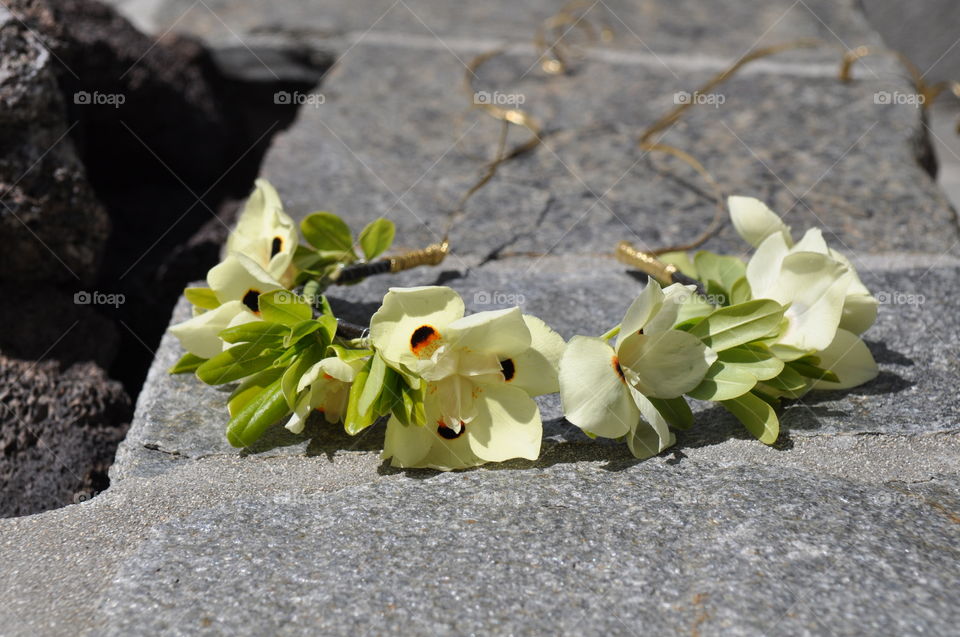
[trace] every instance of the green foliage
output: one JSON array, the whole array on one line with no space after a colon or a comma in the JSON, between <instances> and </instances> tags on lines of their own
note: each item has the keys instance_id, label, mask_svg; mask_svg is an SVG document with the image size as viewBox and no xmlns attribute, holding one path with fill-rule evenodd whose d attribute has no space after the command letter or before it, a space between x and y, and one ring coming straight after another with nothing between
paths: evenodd
<instances>
[{"instance_id":1,"label":"green foliage","mask_svg":"<svg viewBox=\"0 0 960 637\"><path fill-rule=\"evenodd\" d=\"M196 307L207 310L211 310L219 307L220 303L212 289L201 287L188 287L184 289L184 295L190 303Z\"/></svg>"},{"instance_id":2,"label":"green foliage","mask_svg":"<svg viewBox=\"0 0 960 637\"><path fill-rule=\"evenodd\" d=\"M208 360L194 355L188 352L183 355L169 370L169 374L177 374L191 372L195 372L198 367Z\"/></svg>"},{"instance_id":3,"label":"green foliage","mask_svg":"<svg viewBox=\"0 0 960 637\"><path fill-rule=\"evenodd\" d=\"M393 242L395 234L395 226L393 222L387 219L380 218L367 225L361 232L359 236L359 243L367 260L372 260L387 250Z\"/></svg>"},{"instance_id":4,"label":"green foliage","mask_svg":"<svg viewBox=\"0 0 960 637\"><path fill-rule=\"evenodd\" d=\"M773 300L755 300L731 306L719 308L689 327L688 331L699 338L708 346L718 352L768 337L776 333L780 326L785 308Z\"/></svg>"},{"instance_id":5,"label":"green foliage","mask_svg":"<svg viewBox=\"0 0 960 637\"><path fill-rule=\"evenodd\" d=\"M668 423L672 427L676 429L683 430L689 429L693 423L693 414L688 404L684 398L682 396L670 399L648 398L660 414Z\"/></svg>"},{"instance_id":6,"label":"green foliage","mask_svg":"<svg viewBox=\"0 0 960 637\"><path fill-rule=\"evenodd\" d=\"M773 407L765 400L752 393L747 393L739 397L728 400L721 401L720 404L738 419L752 435L765 444L771 445L775 442L779 434L779 421Z\"/></svg>"}]
</instances>

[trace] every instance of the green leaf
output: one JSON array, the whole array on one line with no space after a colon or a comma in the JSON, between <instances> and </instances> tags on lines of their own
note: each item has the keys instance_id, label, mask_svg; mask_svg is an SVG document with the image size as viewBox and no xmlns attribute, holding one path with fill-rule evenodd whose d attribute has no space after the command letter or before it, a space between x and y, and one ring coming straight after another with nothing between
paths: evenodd
<instances>
[{"instance_id":1,"label":"green leaf","mask_svg":"<svg viewBox=\"0 0 960 637\"><path fill-rule=\"evenodd\" d=\"M226 435L229 443L235 447L243 447L250 446L258 440L269 426L279 421L291 412L284 397L281 387L281 381L278 379L261 392L257 397L249 402L228 424Z\"/></svg>"},{"instance_id":2,"label":"green leaf","mask_svg":"<svg viewBox=\"0 0 960 637\"><path fill-rule=\"evenodd\" d=\"M817 365L801 360L797 360L786 363L790 368L803 376L816 380L823 380L831 382L841 382L836 374L831 371L822 368Z\"/></svg>"},{"instance_id":3,"label":"green leaf","mask_svg":"<svg viewBox=\"0 0 960 637\"><path fill-rule=\"evenodd\" d=\"M358 411L362 413L369 411L373 411L377 400L384 388L384 384L387 374L388 369L385 362L381 356L375 354L372 358L369 374L365 382L365 386L361 394L358 399Z\"/></svg>"},{"instance_id":4,"label":"green leaf","mask_svg":"<svg viewBox=\"0 0 960 637\"><path fill-rule=\"evenodd\" d=\"M270 367L246 379L232 392L228 401L228 410L231 417L235 417L249 402L257 396L268 386L281 377L285 369Z\"/></svg>"},{"instance_id":5,"label":"green leaf","mask_svg":"<svg viewBox=\"0 0 960 637\"><path fill-rule=\"evenodd\" d=\"M774 378L764 381L770 386L782 392L789 394L804 391L808 386L810 381L805 377L790 367L786 365L781 373Z\"/></svg>"},{"instance_id":6,"label":"green leaf","mask_svg":"<svg viewBox=\"0 0 960 637\"><path fill-rule=\"evenodd\" d=\"M201 287L188 287L184 289L184 295L189 302L193 305L200 308L210 310L215 309L221 305L212 289Z\"/></svg>"},{"instance_id":7,"label":"green leaf","mask_svg":"<svg viewBox=\"0 0 960 637\"><path fill-rule=\"evenodd\" d=\"M658 259L664 263L673 265L682 273L694 279L699 279L699 274L687 252L683 251L673 251L664 253L659 255Z\"/></svg>"},{"instance_id":8,"label":"green leaf","mask_svg":"<svg viewBox=\"0 0 960 637\"><path fill-rule=\"evenodd\" d=\"M284 347L290 347L297 344L306 337L324 327L323 323L313 319L300 322L291 329L288 336L283 343Z\"/></svg>"},{"instance_id":9,"label":"green leaf","mask_svg":"<svg viewBox=\"0 0 960 637\"><path fill-rule=\"evenodd\" d=\"M716 351L721 351L766 337L779 328L785 308L775 301L761 299L717 309L691 328L689 332L700 338L704 343Z\"/></svg>"},{"instance_id":10,"label":"green leaf","mask_svg":"<svg viewBox=\"0 0 960 637\"><path fill-rule=\"evenodd\" d=\"M403 383L401 376L391 368L387 368L384 378L383 388L376 402L374 411L377 416L385 415L391 413L396 405L402 405L402 393L401 386Z\"/></svg>"},{"instance_id":11,"label":"green leaf","mask_svg":"<svg viewBox=\"0 0 960 637\"><path fill-rule=\"evenodd\" d=\"M173 374L178 374L182 373L193 372L203 364L207 360L194 355L188 352L186 353L170 368L168 373Z\"/></svg>"},{"instance_id":12,"label":"green leaf","mask_svg":"<svg viewBox=\"0 0 960 637\"><path fill-rule=\"evenodd\" d=\"M269 348L259 343L243 343L231 347L200 365L196 372L199 379L210 385L219 385L235 381L263 370L272 364L278 357L278 350Z\"/></svg>"},{"instance_id":13,"label":"green leaf","mask_svg":"<svg viewBox=\"0 0 960 637\"><path fill-rule=\"evenodd\" d=\"M338 216L329 212L314 212L301 221L301 233L310 244L319 250L353 254L353 239L349 228L345 222Z\"/></svg>"},{"instance_id":14,"label":"green leaf","mask_svg":"<svg viewBox=\"0 0 960 637\"><path fill-rule=\"evenodd\" d=\"M779 421L773 408L769 403L752 393L748 393L734 399L722 401L720 404L738 419L752 435L764 443L770 445L775 442L779 434Z\"/></svg>"},{"instance_id":15,"label":"green leaf","mask_svg":"<svg viewBox=\"0 0 960 637\"><path fill-rule=\"evenodd\" d=\"M351 349L339 344L330 344L327 349L328 355L334 355L336 356L345 362L350 362L371 356L373 354L373 350L369 349Z\"/></svg>"},{"instance_id":16,"label":"green leaf","mask_svg":"<svg viewBox=\"0 0 960 637\"><path fill-rule=\"evenodd\" d=\"M296 407L297 389L300 379L313 365L321 360L324 349L318 345L308 348L293 361L283 374L281 381L281 387L287 403L291 410Z\"/></svg>"},{"instance_id":17,"label":"green leaf","mask_svg":"<svg viewBox=\"0 0 960 637\"><path fill-rule=\"evenodd\" d=\"M409 420L412 425L420 426L424 426L426 423L424 399L424 395L426 384L421 382L419 386L415 388L405 383L403 391L404 409L409 412Z\"/></svg>"},{"instance_id":18,"label":"green leaf","mask_svg":"<svg viewBox=\"0 0 960 637\"><path fill-rule=\"evenodd\" d=\"M282 289L261 294L258 301L260 313L264 321L282 324L291 327L312 318L312 308L306 300L291 291Z\"/></svg>"},{"instance_id":19,"label":"green leaf","mask_svg":"<svg viewBox=\"0 0 960 637\"><path fill-rule=\"evenodd\" d=\"M699 400L720 401L732 399L749 392L757 383L756 377L747 369L738 365L724 362L718 359L710 368L701 383L686 395Z\"/></svg>"},{"instance_id":20,"label":"green leaf","mask_svg":"<svg viewBox=\"0 0 960 637\"><path fill-rule=\"evenodd\" d=\"M379 218L366 226L361 232L359 238L360 245L367 260L371 260L378 256L387 250L393 242L395 233L395 226L393 222L384 218Z\"/></svg>"},{"instance_id":21,"label":"green leaf","mask_svg":"<svg viewBox=\"0 0 960 637\"><path fill-rule=\"evenodd\" d=\"M369 359L358 372L350 389L347 408L344 419L344 427L346 432L351 435L355 435L364 429L372 425L376 418L372 410L362 411L358 409L360 397L365 389L372 365L373 359Z\"/></svg>"},{"instance_id":22,"label":"green leaf","mask_svg":"<svg viewBox=\"0 0 960 637\"><path fill-rule=\"evenodd\" d=\"M701 281L715 281L724 290L729 292L738 279L745 276L745 263L735 256L721 255L706 251L698 251L694 257L694 264L698 273Z\"/></svg>"},{"instance_id":23,"label":"green leaf","mask_svg":"<svg viewBox=\"0 0 960 637\"><path fill-rule=\"evenodd\" d=\"M682 396L670 399L647 398L669 424L671 426L677 429L684 430L688 429L692 426L694 418L691 410L686 400Z\"/></svg>"},{"instance_id":24,"label":"green leaf","mask_svg":"<svg viewBox=\"0 0 960 637\"><path fill-rule=\"evenodd\" d=\"M729 291L730 295L729 304L733 305L745 303L751 300L752 296L752 292L749 283L745 277L742 277L734 282Z\"/></svg>"},{"instance_id":25,"label":"green leaf","mask_svg":"<svg viewBox=\"0 0 960 637\"><path fill-rule=\"evenodd\" d=\"M735 364L749 371L756 379L761 381L773 378L780 374L784 367L784 363L773 355L769 350L761 346L751 345L741 345L718 353L718 359L727 364Z\"/></svg>"},{"instance_id":26,"label":"green leaf","mask_svg":"<svg viewBox=\"0 0 960 637\"><path fill-rule=\"evenodd\" d=\"M290 333L290 328L283 324L260 321L253 321L222 330L218 336L228 344L248 342L277 347L281 346Z\"/></svg>"}]
</instances>

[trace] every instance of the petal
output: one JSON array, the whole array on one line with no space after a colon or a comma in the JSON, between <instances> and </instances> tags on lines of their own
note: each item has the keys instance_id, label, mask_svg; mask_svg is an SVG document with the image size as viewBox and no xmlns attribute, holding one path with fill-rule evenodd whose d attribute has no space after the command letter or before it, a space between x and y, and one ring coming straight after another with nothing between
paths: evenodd
<instances>
[{"instance_id":1,"label":"petal","mask_svg":"<svg viewBox=\"0 0 960 637\"><path fill-rule=\"evenodd\" d=\"M611 438L617 438L626 434L638 421L640 413L619 370L616 353L610 345L597 337L575 336L568 344L560 362L559 382L561 399L566 419L583 430L595 435Z\"/></svg>"},{"instance_id":2,"label":"petal","mask_svg":"<svg viewBox=\"0 0 960 637\"><path fill-rule=\"evenodd\" d=\"M732 222L739 235L754 247L758 247L764 240L775 233L780 235L788 245L791 243L790 230L782 221L779 216L761 201L755 198L740 196L729 196L728 203Z\"/></svg>"},{"instance_id":3,"label":"petal","mask_svg":"<svg viewBox=\"0 0 960 637\"><path fill-rule=\"evenodd\" d=\"M381 455L382 459L391 459L391 465L400 468L414 468L431 466L426 459L432 448L435 435L431 430L431 426L403 425L392 415L387 425L384 443L384 449Z\"/></svg>"},{"instance_id":4,"label":"petal","mask_svg":"<svg viewBox=\"0 0 960 637\"><path fill-rule=\"evenodd\" d=\"M271 184L264 179L257 179L254 191L248 199L238 221L237 227L231 234L227 242L227 253L240 253L252 259L277 280L283 277L291 263L298 240L296 225L292 218L283 211L282 203L278 194Z\"/></svg>"},{"instance_id":5,"label":"petal","mask_svg":"<svg viewBox=\"0 0 960 637\"><path fill-rule=\"evenodd\" d=\"M646 396L660 398L675 398L699 385L709 368L717 357L716 353L691 334L677 330L651 334L635 334L626 339L618 351L619 360L629 384Z\"/></svg>"},{"instance_id":6,"label":"petal","mask_svg":"<svg viewBox=\"0 0 960 637\"><path fill-rule=\"evenodd\" d=\"M862 334L875 322L878 314L878 300L870 294L851 294L849 292L844 301L840 323L840 327L856 334Z\"/></svg>"},{"instance_id":7,"label":"petal","mask_svg":"<svg viewBox=\"0 0 960 637\"><path fill-rule=\"evenodd\" d=\"M462 348L476 352L491 353L503 358L519 354L530 348L531 342L531 335L523 319L522 313L518 307L508 309L479 312L459 319L450 324L446 332L453 347Z\"/></svg>"},{"instance_id":8,"label":"petal","mask_svg":"<svg viewBox=\"0 0 960 637\"><path fill-rule=\"evenodd\" d=\"M844 329L838 329L834 340L828 347L817 354L820 359L820 367L834 372L841 381L837 383L821 380L814 383L813 389L843 389L855 387L870 381L878 375L878 367L865 343L856 334Z\"/></svg>"},{"instance_id":9,"label":"petal","mask_svg":"<svg viewBox=\"0 0 960 637\"><path fill-rule=\"evenodd\" d=\"M219 337L219 333L229 325L231 321L237 315L248 311L240 301L229 301L215 309L200 314L184 322L171 327L170 332L176 336L185 350L202 358L211 358L223 352L223 342Z\"/></svg>"},{"instance_id":10,"label":"petal","mask_svg":"<svg viewBox=\"0 0 960 637\"><path fill-rule=\"evenodd\" d=\"M783 259L791 252L782 233L773 233L762 242L746 266L746 276L754 298L768 298L769 291L775 284Z\"/></svg>"},{"instance_id":11,"label":"petal","mask_svg":"<svg viewBox=\"0 0 960 637\"><path fill-rule=\"evenodd\" d=\"M351 383L356 377L357 367L350 364L334 356L320 360L318 364L324 373L336 380L345 383Z\"/></svg>"},{"instance_id":12,"label":"petal","mask_svg":"<svg viewBox=\"0 0 960 637\"><path fill-rule=\"evenodd\" d=\"M524 314L523 319L531 335L531 346L524 352L516 356L500 360L500 364L504 379L509 385L523 389L528 395L535 396L559 392L558 369L566 344L563 338L537 317Z\"/></svg>"},{"instance_id":13,"label":"petal","mask_svg":"<svg viewBox=\"0 0 960 637\"><path fill-rule=\"evenodd\" d=\"M650 401L636 390L632 390L632 395L642 415L637 424L627 436L626 440L631 453L639 459L645 459L654 456L676 443L675 435L670 431L668 423Z\"/></svg>"},{"instance_id":14,"label":"petal","mask_svg":"<svg viewBox=\"0 0 960 637\"><path fill-rule=\"evenodd\" d=\"M261 267L244 255L236 254L227 256L224 260L209 270L206 281L222 304L231 301L244 301L252 311L256 301L256 296L283 287Z\"/></svg>"},{"instance_id":15,"label":"petal","mask_svg":"<svg viewBox=\"0 0 960 637\"><path fill-rule=\"evenodd\" d=\"M464 306L462 299L455 291L447 287L430 286L428 287L393 288L385 295L382 306L371 318L370 327L371 341L387 362L396 365L405 364L412 369L420 359L427 358L445 341L443 332L450 324L463 316Z\"/></svg>"},{"instance_id":16,"label":"petal","mask_svg":"<svg viewBox=\"0 0 960 637\"><path fill-rule=\"evenodd\" d=\"M479 399L479 410L476 419L466 426L466 433L472 452L480 459L490 462L500 462L515 458L538 459L542 437L542 427L539 410L535 402L521 389L501 385L485 387Z\"/></svg>"},{"instance_id":17,"label":"petal","mask_svg":"<svg viewBox=\"0 0 960 637\"><path fill-rule=\"evenodd\" d=\"M809 228L800 241L792 247L791 252L812 252L830 255L831 252L822 236L822 232L820 228Z\"/></svg>"},{"instance_id":18,"label":"petal","mask_svg":"<svg viewBox=\"0 0 960 637\"><path fill-rule=\"evenodd\" d=\"M297 403L294 412L284 427L295 434L299 434L303 432L307 420L312 410L310 402L308 395L301 398Z\"/></svg>"},{"instance_id":19,"label":"petal","mask_svg":"<svg viewBox=\"0 0 960 637\"><path fill-rule=\"evenodd\" d=\"M640 294L628 308L621 323L620 331L615 342L617 349L627 336L636 333L645 327L649 320L660 311L664 301L664 295L660 284L651 278Z\"/></svg>"},{"instance_id":20,"label":"petal","mask_svg":"<svg viewBox=\"0 0 960 637\"><path fill-rule=\"evenodd\" d=\"M827 255L809 252L797 252L784 258L779 276L767 297L789 306L784 316L788 319L788 327L777 343L807 351L817 351L825 349L833 341L841 317L843 304L851 278L847 268Z\"/></svg>"},{"instance_id":21,"label":"petal","mask_svg":"<svg viewBox=\"0 0 960 637\"><path fill-rule=\"evenodd\" d=\"M687 304L697 302L695 298L696 287L692 285L686 286L675 283L663 289L664 298L660 310L649 320L644 328L644 333L651 334L671 329L678 322L682 310Z\"/></svg>"}]
</instances>

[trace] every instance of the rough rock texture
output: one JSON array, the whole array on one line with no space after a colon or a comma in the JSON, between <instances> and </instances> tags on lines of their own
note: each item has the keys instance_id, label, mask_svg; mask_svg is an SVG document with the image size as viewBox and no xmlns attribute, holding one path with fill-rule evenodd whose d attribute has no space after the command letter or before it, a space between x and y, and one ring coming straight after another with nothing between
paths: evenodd
<instances>
[{"instance_id":1,"label":"rough rock texture","mask_svg":"<svg viewBox=\"0 0 960 637\"><path fill-rule=\"evenodd\" d=\"M165 372L181 352L169 333L158 351L129 434L119 450L109 490L92 501L37 516L0 521L1 620L11 633L410 634L935 634L955 632L960 484L960 418L951 391L958 373L956 217L918 162L924 127L918 111L874 102L875 92L903 87L895 66L871 63L850 86L836 83L833 52L811 51L768 62L724 87L727 101L718 109L697 108L663 140L694 150L730 190L760 194L783 210L796 231L823 224L832 243L847 250L868 285L883 298L878 324L866 335L883 373L871 384L838 394L815 394L785 409L781 442L765 447L716 410L697 406L698 425L662 456L638 463L622 445L591 441L561 420L556 397L544 399L545 437L541 458L460 472L396 471L379 461L382 428L354 438L314 421L303 438L276 427L256 446L238 453L224 441L224 392ZM590 49L574 77L517 79L533 61L522 45L482 70L479 85L492 90L520 82L527 107L546 123L546 146L507 166L470 204L467 218L453 231L454 251L442 267L380 277L330 293L338 314L366 320L390 285L444 283L460 291L473 311L517 304L547 320L564 335L602 332L618 320L643 283L604 254L622 237L647 245L692 238L713 212L699 180L661 157L649 162L633 150L638 131L672 106L674 92L692 88L765 33L773 42L800 35L842 38L851 44L877 41L848 2L609 3L623 23L611 48ZM324 206L360 221L385 214L398 221L400 243L417 247L443 234L446 212L491 154L498 126L472 111L460 87L464 61L504 40L526 39L557 4L492 2L452 7L438 0L293 4L166 0L144 19L160 32L175 25L220 44L297 41L332 48L342 56L322 87L325 103L307 107L268 153L264 170L297 216ZM713 246L738 247L729 230ZM550 251L549 257L508 255L524 250ZM187 316L182 302L173 320Z\"/></svg>"},{"instance_id":2,"label":"rough rock texture","mask_svg":"<svg viewBox=\"0 0 960 637\"><path fill-rule=\"evenodd\" d=\"M117 425L129 417L129 398L119 383L108 379L101 368L93 363L78 363L64 369L57 361L38 362L12 359L0 355L0 449L0 481L3 485L4 496L0 503L0 517L16 516L83 501L107 487L107 470L113 460L113 448L123 437L126 427Z\"/></svg>"},{"instance_id":3,"label":"rough rock texture","mask_svg":"<svg viewBox=\"0 0 960 637\"><path fill-rule=\"evenodd\" d=\"M95 276L110 227L106 212L95 196L68 133L72 128L65 116L65 105L56 84L55 59L39 37L27 28L6 9L0 10L0 136L3 140L0 162L0 241L6 247L0 253L0 280L22 282L90 282Z\"/></svg>"}]
</instances>

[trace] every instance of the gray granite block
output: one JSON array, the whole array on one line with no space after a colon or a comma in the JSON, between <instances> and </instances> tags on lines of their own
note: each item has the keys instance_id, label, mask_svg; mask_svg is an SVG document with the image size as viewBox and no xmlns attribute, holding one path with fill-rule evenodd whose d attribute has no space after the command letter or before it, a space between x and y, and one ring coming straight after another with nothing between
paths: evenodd
<instances>
[{"instance_id":1,"label":"gray granite block","mask_svg":"<svg viewBox=\"0 0 960 637\"><path fill-rule=\"evenodd\" d=\"M880 366L880 376L867 385L840 392L815 392L787 406L781 416L783 445L805 436L877 433L890 435L953 432L960 430L960 407L954 398L956 378L960 377L960 345L956 338L960 301L953 292L960 263L916 260L893 254L862 258L861 274L865 284L883 300L877 323L864 336ZM502 259L481 265L451 258L442 267L371 278L356 286L331 288L328 293L335 311L341 317L364 325L392 285L448 284L463 296L470 312L520 305L525 312L542 317L566 339L576 334L600 335L616 324L642 287L641 279L610 259L566 257ZM114 480L160 474L179 464L211 455L319 455L360 450L379 451L383 432L379 427L353 439L339 428L315 421L305 437L293 436L277 425L260 443L241 452L229 446L223 433L227 421L226 390L207 387L191 376L169 376L166 371L182 353L175 339L166 335L138 403L135 421L119 450L111 475ZM741 426L721 409L705 404L696 404L697 426L680 435L677 449L719 445L728 440L749 438ZM547 442L585 441L584 435L564 421L557 395L540 398ZM174 315L175 322L188 315L183 300ZM904 269L889 268L902 259Z\"/></svg>"},{"instance_id":2,"label":"gray granite block","mask_svg":"<svg viewBox=\"0 0 960 637\"><path fill-rule=\"evenodd\" d=\"M960 531L948 510L959 497L955 475L914 490L903 485L867 486L802 472L755 467L732 469L625 463L606 468L560 459L551 467L446 474L412 472L404 479L346 488L335 494L252 495L200 508L155 527L135 552L123 560L98 609L105 619L104 634L299 634L307 631L328 634L675 634L945 634L960 620L953 593L960 584L956 568Z\"/></svg>"}]
</instances>

